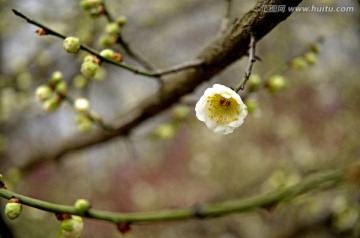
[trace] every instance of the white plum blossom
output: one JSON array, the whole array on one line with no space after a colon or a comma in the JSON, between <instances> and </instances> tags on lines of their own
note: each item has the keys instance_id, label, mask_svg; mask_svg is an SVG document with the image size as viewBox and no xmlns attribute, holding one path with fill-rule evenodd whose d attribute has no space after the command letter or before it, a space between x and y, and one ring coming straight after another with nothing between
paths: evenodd
<instances>
[{"instance_id":1,"label":"white plum blossom","mask_svg":"<svg viewBox=\"0 0 360 238\"><path fill-rule=\"evenodd\" d=\"M208 128L209 128L219 135L223 135L231 133L244 122L244 119L247 115L247 107L243 102L238 94L233 90L223 85L218 84L214 84L212 88L205 89L204 95L200 98L195 107L196 115L199 120L204 122Z\"/></svg>"}]
</instances>

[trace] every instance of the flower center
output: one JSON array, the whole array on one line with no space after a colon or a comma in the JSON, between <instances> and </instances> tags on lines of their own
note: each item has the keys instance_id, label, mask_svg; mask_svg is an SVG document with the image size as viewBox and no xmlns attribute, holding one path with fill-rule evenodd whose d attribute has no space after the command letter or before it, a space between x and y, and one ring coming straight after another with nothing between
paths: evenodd
<instances>
[{"instance_id":1,"label":"flower center","mask_svg":"<svg viewBox=\"0 0 360 238\"><path fill-rule=\"evenodd\" d=\"M219 94L215 94L208 97L207 100L208 105L207 106L210 118L217 123L222 124L228 124L239 119L240 110L239 105L239 104L235 99L231 98L226 98L222 96Z\"/></svg>"}]
</instances>

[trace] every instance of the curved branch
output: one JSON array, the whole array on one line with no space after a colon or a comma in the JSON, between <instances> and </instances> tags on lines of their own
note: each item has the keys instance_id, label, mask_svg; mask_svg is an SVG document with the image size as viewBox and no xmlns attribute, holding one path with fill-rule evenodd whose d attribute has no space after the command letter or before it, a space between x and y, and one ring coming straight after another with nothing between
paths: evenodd
<instances>
[{"instance_id":1,"label":"curved branch","mask_svg":"<svg viewBox=\"0 0 360 238\"><path fill-rule=\"evenodd\" d=\"M203 82L208 80L242 57L247 55L249 43L252 35L257 42L262 38L281 22L285 20L291 13L287 8L296 6L303 0L286 1L288 0L260 0L252 9L243 16L241 20L236 21L224 34L203 50L196 59L203 63L199 66L183 69L175 73L161 77L164 83L161 91L148 98L141 104L114 123L112 123L117 129L111 132L101 131L85 136L79 135L64 143L56 149L42 151L29 157L29 162L19 169L25 171L29 171L45 161L56 160L69 153L103 143L122 135L126 135L141 123L159 113L165 110L175 103L183 96L191 92ZM279 5L286 6L286 11L277 13L262 11L270 5Z\"/></svg>"},{"instance_id":2,"label":"curved branch","mask_svg":"<svg viewBox=\"0 0 360 238\"><path fill-rule=\"evenodd\" d=\"M117 224L121 222L134 223L142 223L192 219L197 218L203 218L216 217L234 213L239 213L261 208L266 208L274 206L285 200L291 199L312 190L318 189L330 188L344 181L346 176L343 175L347 170L334 171L313 175L301 183L285 188L281 188L266 194L246 199L237 199L218 203L198 205L191 208L162 210L150 212L124 213L118 213L91 209L84 215L77 211L74 207L50 203L25 196L4 189L0 189L0 196L7 199L14 197L19 199L22 204L50 212L77 215L81 215L85 217L111 222Z\"/></svg>"}]
</instances>

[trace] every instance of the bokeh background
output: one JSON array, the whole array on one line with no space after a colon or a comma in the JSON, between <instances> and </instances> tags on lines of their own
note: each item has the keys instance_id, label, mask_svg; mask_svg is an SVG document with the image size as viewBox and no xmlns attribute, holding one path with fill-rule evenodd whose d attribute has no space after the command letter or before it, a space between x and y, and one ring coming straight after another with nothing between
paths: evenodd
<instances>
[{"instance_id":1,"label":"bokeh background","mask_svg":"<svg viewBox=\"0 0 360 238\"><path fill-rule=\"evenodd\" d=\"M0 173L4 175L8 188L22 194L52 202L71 205L78 197L90 200L94 208L120 212L150 211L164 208L189 207L206 202L216 202L259 194L279 187L295 184L311 173L342 167L357 161L360 155L360 89L359 72L360 15L358 2L349 0L335 1L312 0L304 2L300 6L353 6L353 12L312 12L294 13L257 44L257 54L262 60L255 63L253 72L261 76L264 81L273 73L281 73L280 69L291 59L305 51L321 37L320 51L316 64L300 70L289 70L282 74L289 86L282 92L272 96L265 88L248 97L259 105L246 119L245 123L232 134L225 136L217 136L195 117L194 104L206 88L216 83L234 87L243 74L248 59L240 60L200 87L174 107L138 126L130 135L117 138L106 143L69 154L56 163L44 163L31 170L21 170L33 155L62 146L70 138L78 134L73 107L65 104L54 113L45 113L34 97L34 91L51 77L52 72L60 70L71 87L70 94L74 97L87 97L95 111L102 115L105 121L111 122L157 90L159 86L155 80L137 75L110 65L102 65L102 74L97 81L91 81L85 87L75 79L80 72L80 66L85 53L70 55L63 50L61 40L54 37L40 37L34 34L36 27L13 15L10 9L15 8L64 34L77 36L98 50L105 48L98 43L107 22L105 18L91 18L79 5L79 1L1 0L0 13ZM260 210L208 220L196 220L135 226L126 237L215 237L219 238L256 237L358 237L360 228L359 193L344 186L325 191L309 193L280 205L271 211ZM158 68L168 67L194 58L218 34L226 6L225 1L213 0L141 0L125 1L106 0L110 13L116 17L124 15L129 19L123 30L123 35L130 45ZM22 216L14 222L4 219L16 238L35 237L56 237L60 225L54 215L25 206ZM112 224L86 219L83 237L121 237ZM234 0L231 19L239 18L254 5L255 1ZM135 65L137 63L124 55L125 61ZM2 209L6 201L1 199Z\"/></svg>"}]
</instances>

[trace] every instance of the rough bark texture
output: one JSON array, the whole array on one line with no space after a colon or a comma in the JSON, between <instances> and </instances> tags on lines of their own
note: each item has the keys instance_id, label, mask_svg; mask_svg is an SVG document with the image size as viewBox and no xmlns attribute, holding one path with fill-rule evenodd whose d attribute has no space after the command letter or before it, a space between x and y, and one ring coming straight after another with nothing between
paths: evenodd
<instances>
[{"instance_id":1,"label":"rough bark texture","mask_svg":"<svg viewBox=\"0 0 360 238\"><path fill-rule=\"evenodd\" d=\"M183 70L167 76L163 78L164 85L162 90L148 99L114 123L118 129L113 131L97 131L89 135L76 137L73 138L69 141L64 141L56 150L48 151L39 151L39 154L33 155L29 159L29 163L25 165L22 169L26 171L35 167L43 161L56 160L71 152L106 142L121 135L126 135L133 129L141 123L168 108L176 102L183 96L191 92L203 82L208 80L234 62L247 54L249 44L251 35L255 36L258 41L271 31L277 25L292 14L288 11L288 7L293 7L298 5L303 0L261 0L248 12L239 20L230 25L223 35L219 37L211 44L202 51L197 58L203 60L204 63L197 67ZM286 6L285 12L272 13L272 12L263 11L265 5L282 5Z\"/></svg>"}]
</instances>

